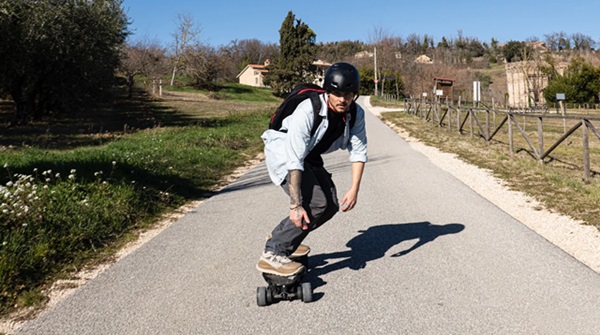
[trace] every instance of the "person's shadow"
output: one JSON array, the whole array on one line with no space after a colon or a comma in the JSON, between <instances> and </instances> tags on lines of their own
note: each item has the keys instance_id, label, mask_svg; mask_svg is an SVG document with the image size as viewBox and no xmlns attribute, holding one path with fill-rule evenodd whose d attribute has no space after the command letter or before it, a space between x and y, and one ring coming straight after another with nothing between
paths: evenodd
<instances>
[{"instance_id":1,"label":"person's shadow","mask_svg":"<svg viewBox=\"0 0 600 335\"><path fill-rule=\"evenodd\" d=\"M454 223L442 225L434 225L429 222L417 222L415 223L390 224L375 226L359 231L359 235L351 239L346 245L351 250L313 255L309 256L309 269L307 277L314 288L327 284L319 276L335 271L346 268L357 270L365 268L368 262L384 257L386 252L394 246L404 241L415 239L419 240L411 247L391 255L391 257L399 257L405 255L443 235L460 233L466 227L462 224Z\"/></svg>"}]
</instances>

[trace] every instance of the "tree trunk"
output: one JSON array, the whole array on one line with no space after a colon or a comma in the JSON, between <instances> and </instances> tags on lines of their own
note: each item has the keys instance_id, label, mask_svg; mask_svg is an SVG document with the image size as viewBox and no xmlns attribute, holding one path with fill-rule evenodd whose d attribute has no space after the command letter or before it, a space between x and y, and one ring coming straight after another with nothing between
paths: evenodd
<instances>
[{"instance_id":1,"label":"tree trunk","mask_svg":"<svg viewBox=\"0 0 600 335\"><path fill-rule=\"evenodd\" d=\"M172 87L174 86L174 82L176 74L177 66L174 66L172 74L171 83L170 81L170 86Z\"/></svg>"},{"instance_id":2,"label":"tree trunk","mask_svg":"<svg viewBox=\"0 0 600 335\"><path fill-rule=\"evenodd\" d=\"M24 122L26 119L26 100L24 97L24 93L21 85L15 84L12 88L10 92L11 97L14 103L14 117L10 124L12 126L24 124Z\"/></svg>"},{"instance_id":3,"label":"tree trunk","mask_svg":"<svg viewBox=\"0 0 600 335\"><path fill-rule=\"evenodd\" d=\"M130 74L127 78L128 92L128 98L132 98L133 94L134 82L134 76Z\"/></svg>"}]
</instances>

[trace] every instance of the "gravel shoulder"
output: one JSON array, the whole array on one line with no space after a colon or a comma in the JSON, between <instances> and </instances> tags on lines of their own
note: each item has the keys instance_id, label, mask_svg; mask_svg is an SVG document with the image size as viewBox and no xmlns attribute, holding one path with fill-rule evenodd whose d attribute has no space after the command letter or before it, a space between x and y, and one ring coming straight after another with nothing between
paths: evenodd
<instances>
[{"instance_id":1,"label":"gravel shoulder","mask_svg":"<svg viewBox=\"0 0 600 335\"><path fill-rule=\"evenodd\" d=\"M417 139L409 136L403 129L392 124L387 124L393 129L416 150L425 155L439 167L453 175L476 192L543 237L598 273L600 273L600 232L595 227L589 226L566 215L549 211L541 203L521 192L510 190L503 181L495 177L488 171L462 161L454 154L443 152L434 147L428 146L422 143ZM369 96L362 99L363 106L378 117L385 112L399 110L371 106Z\"/></svg>"}]
</instances>

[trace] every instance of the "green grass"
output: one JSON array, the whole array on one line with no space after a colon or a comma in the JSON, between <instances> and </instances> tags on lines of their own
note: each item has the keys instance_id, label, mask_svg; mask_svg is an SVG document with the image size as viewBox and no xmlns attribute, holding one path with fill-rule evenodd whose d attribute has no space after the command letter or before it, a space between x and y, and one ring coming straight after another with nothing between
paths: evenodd
<instances>
[{"instance_id":1,"label":"green grass","mask_svg":"<svg viewBox=\"0 0 600 335\"><path fill-rule=\"evenodd\" d=\"M152 100L123 101L109 110L95 112L97 119L84 119L91 125L81 132L80 121L61 120L65 125L60 132L48 134L37 130L55 126L57 120L43 121L22 129L10 129L0 139L4 146L0 150L0 195L0 313L5 314L19 307L38 304L44 301L43 289L58 277L68 276L69 271L106 257L131 237L134 231L151 227L157 218L189 201L209 196L221 179L261 151L263 145L259 135L267 128L268 120L276 103L264 102L260 92L253 102L208 100L206 104L192 103L174 107L169 100ZM112 130L99 133L98 123L104 122L108 111L124 118L113 124L102 123L104 128ZM139 123L141 115L153 122ZM24 132L29 134L27 142L22 142Z\"/></svg>"},{"instance_id":2,"label":"green grass","mask_svg":"<svg viewBox=\"0 0 600 335\"><path fill-rule=\"evenodd\" d=\"M249 101L264 102L277 102L281 100L274 96L271 89L267 88L261 88L248 86L235 83L224 83L219 85L213 91L203 90L198 90L187 86L181 87L173 87L167 86L163 89L170 91L202 94L212 99L217 100Z\"/></svg>"}]
</instances>

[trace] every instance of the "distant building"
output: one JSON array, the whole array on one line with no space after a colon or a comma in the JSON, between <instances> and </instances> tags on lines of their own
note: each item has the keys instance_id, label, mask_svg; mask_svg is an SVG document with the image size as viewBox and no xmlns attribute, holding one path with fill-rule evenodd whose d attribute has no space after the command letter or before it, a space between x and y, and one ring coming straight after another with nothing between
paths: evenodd
<instances>
[{"instance_id":1,"label":"distant building","mask_svg":"<svg viewBox=\"0 0 600 335\"><path fill-rule=\"evenodd\" d=\"M372 52L366 51L362 51L357 53L354 55L354 58L358 59L367 58L372 58L374 57L374 53Z\"/></svg>"},{"instance_id":2,"label":"distant building","mask_svg":"<svg viewBox=\"0 0 600 335\"><path fill-rule=\"evenodd\" d=\"M317 71L316 77L313 83L322 86L324 82L324 75L327 70L333 64L319 60L315 60L312 64L316 66L318 70Z\"/></svg>"},{"instance_id":3,"label":"distant building","mask_svg":"<svg viewBox=\"0 0 600 335\"><path fill-rule=\"evenodd\" d=\"M433 64L433 60L429 57L426 55L421 55L414 60L415 63L424 64Z\"/></svg>"},{"instance_id":4,"label":"distant building","mask_svg":"<svg viewBox=\"0 0 600 335\"><path fill-rule=\"evenodd\" d=\"M268 71L266 68L271 62L267 59L263 65L255 64L248 64L237 76L239 83L245 85L257 87L266 87L263 82L264 76Z\"/></svg>"},{"instance_id":5,"label":"distant building","mask_svg":"<svg viewBox=\"0 0 600 335\"><path fill-rule=\"evenodd\" d=\"M267 66L271 63L267 59L263 65L255 64L249 64L236 76L240 84L257 87L267 87L264 84L264 77L268 72ZM312 64L317 67L317 71L316 78L313 82L314 84L321 85L323 84L324 74L327 70L332 64L319 60L315 60Z\"/></svg>"}]
</instances>

